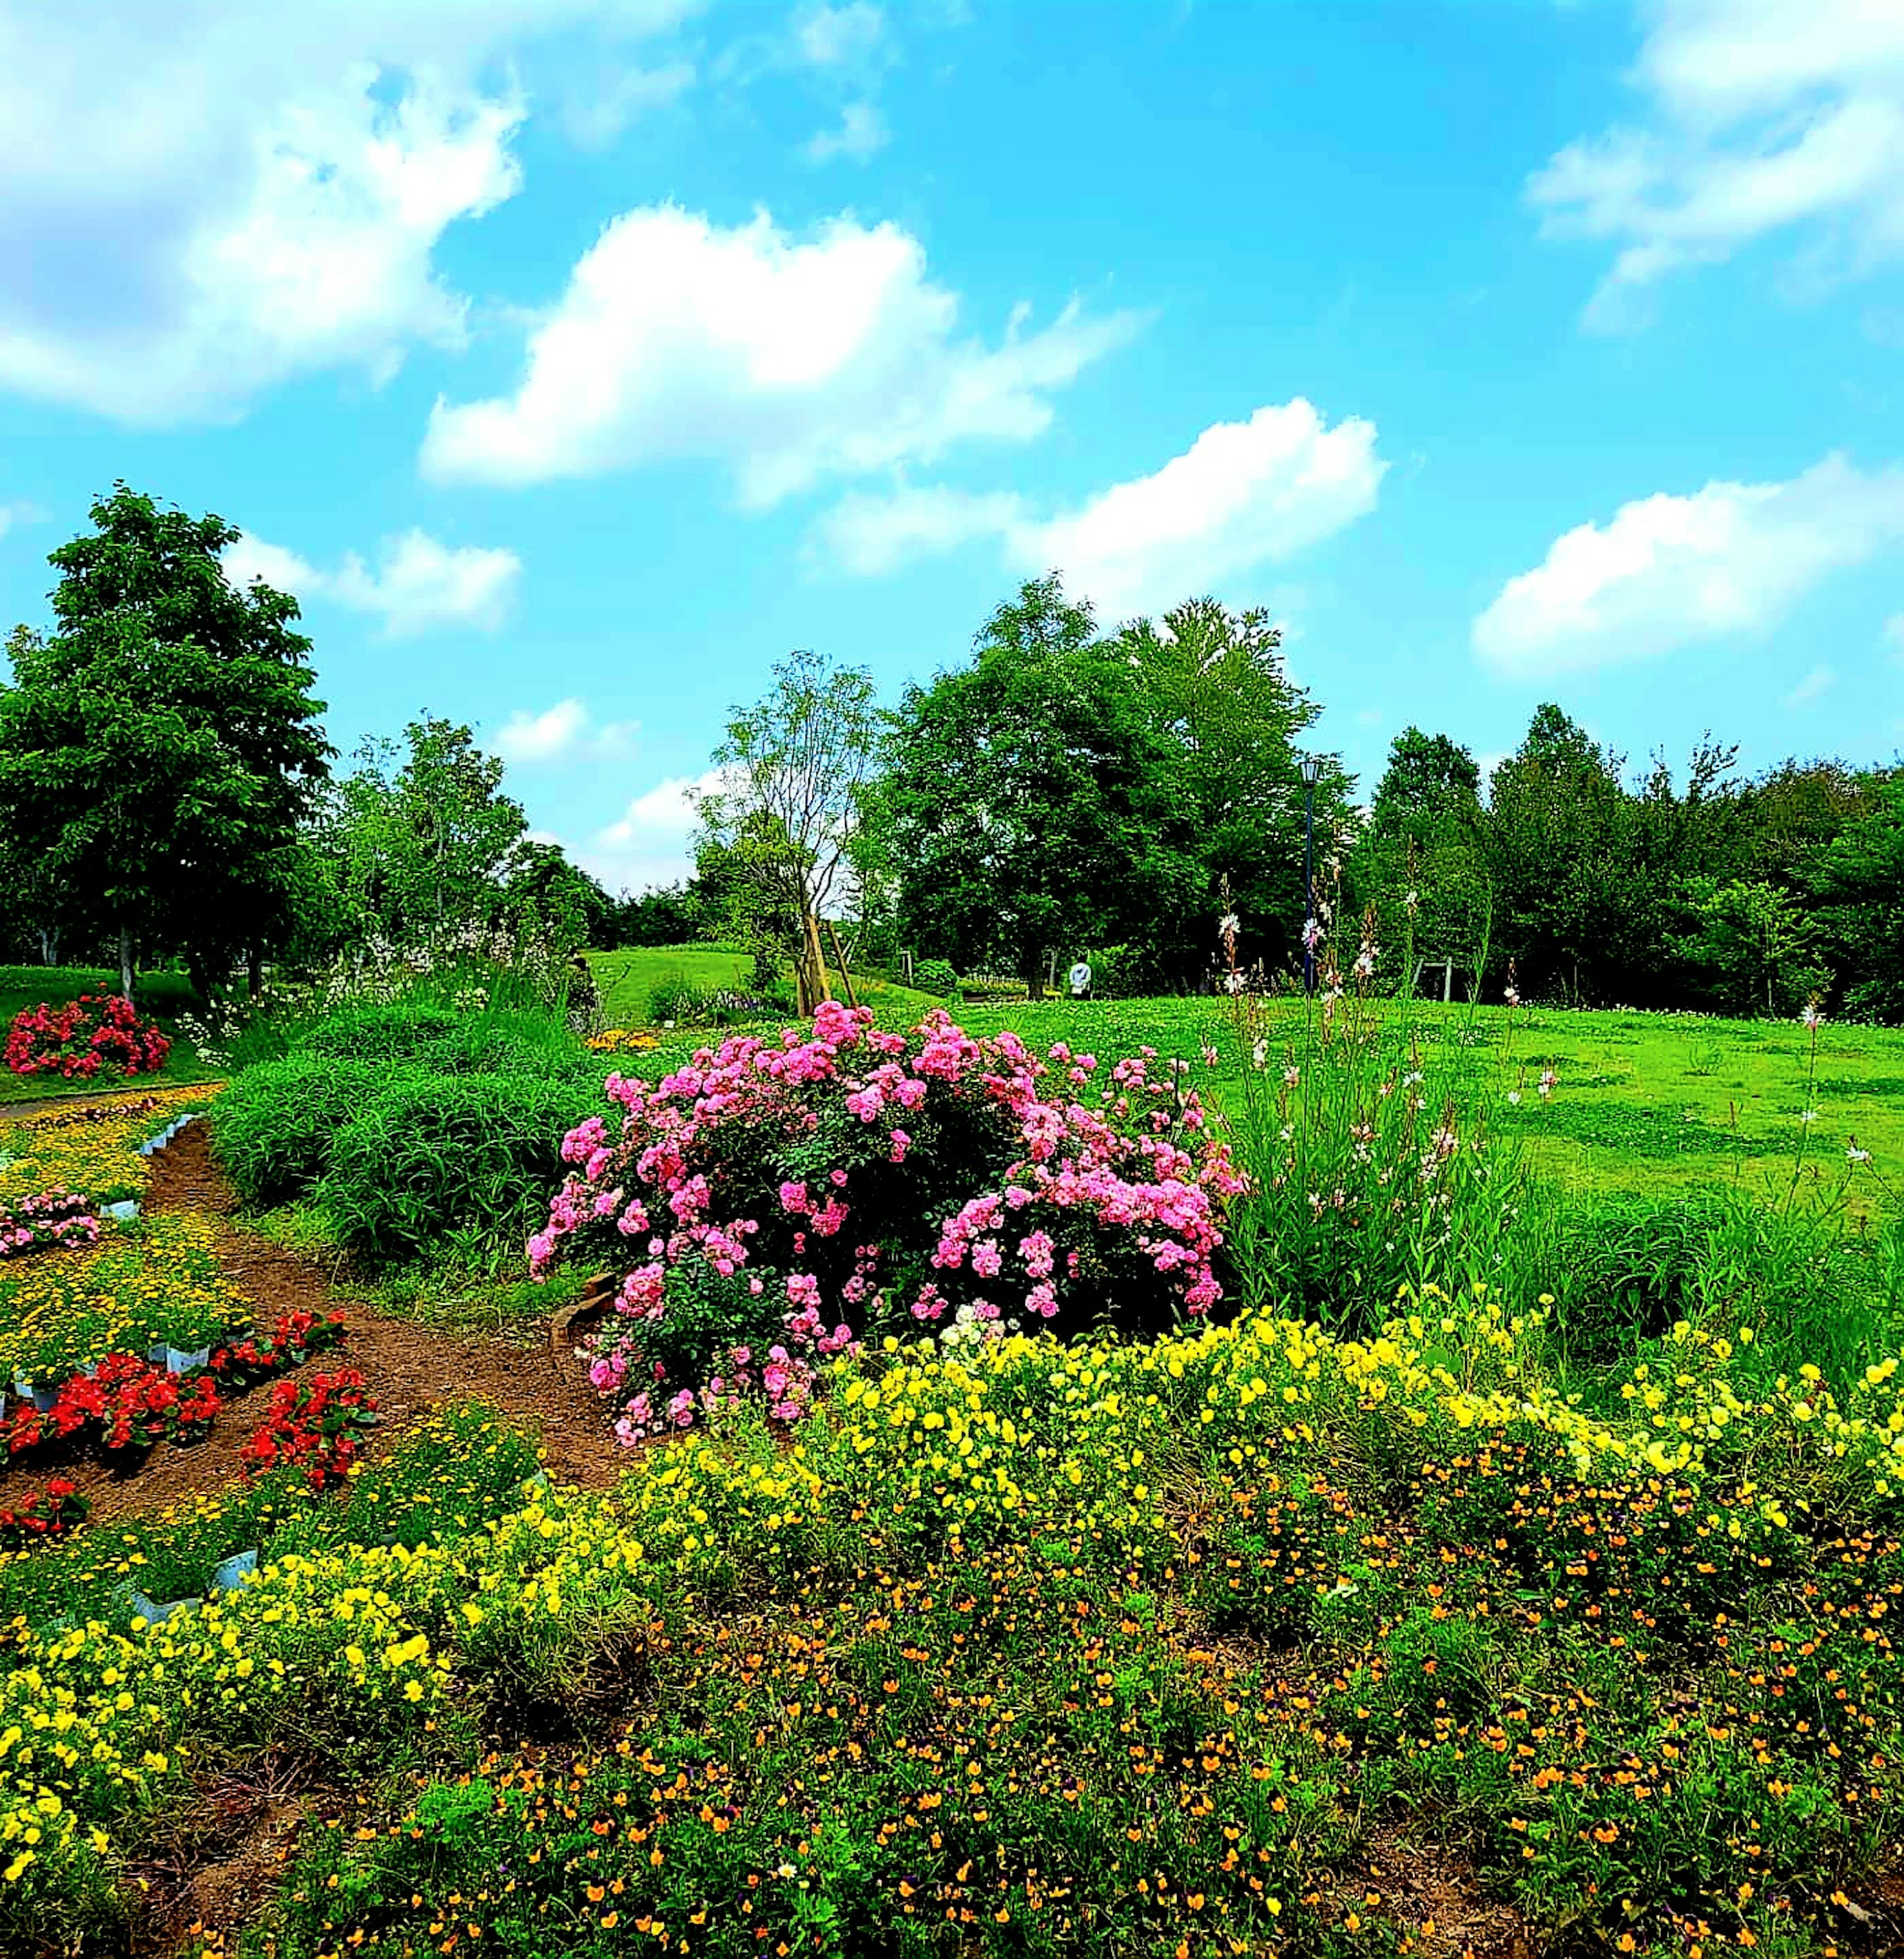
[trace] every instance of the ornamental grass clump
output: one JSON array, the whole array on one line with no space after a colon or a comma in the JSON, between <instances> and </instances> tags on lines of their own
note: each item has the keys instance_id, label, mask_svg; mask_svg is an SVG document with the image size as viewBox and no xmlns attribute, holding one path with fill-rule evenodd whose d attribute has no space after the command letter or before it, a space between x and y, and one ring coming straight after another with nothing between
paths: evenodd
<instances>
[{"instance_id":1,"label":"ornamental grass clump","mask_svg":"<svg viewBox=\"0 0 1904 1959\"><path fill-rule=\"evenodd\" d=\"M618 1138L596 1116L567 1135L562 1157L574 1167L528 1249L537 1278L565 1258L608 1267L620 1279L610 1323L592 1341L592 1379L620 1410L617 1430L628 1443L747 1399L786 1420L808 1409L827 1361L877 1335L927 1332L945 1344L981 1341L1020 1329L1071 1334L1096 1326L1150 1335L1210 1313L1222 1300L1223 1208L1241 1185L1179 1062L1158 1062L1152 1049L1107 1066L1059 1043L1041 1059L1011 1033L978 1041L937 1011L909 1034L875 1030L871 1011L823 1004L809 1032L732 1038L659 1082L611 1075L606 1090L624 1111Z\"/></svg>"}]
</instances>

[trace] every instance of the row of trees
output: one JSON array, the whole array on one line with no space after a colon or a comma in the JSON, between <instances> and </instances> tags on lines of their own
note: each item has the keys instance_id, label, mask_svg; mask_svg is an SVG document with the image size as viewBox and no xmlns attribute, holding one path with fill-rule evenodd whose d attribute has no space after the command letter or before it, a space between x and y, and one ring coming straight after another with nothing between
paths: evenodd
<instances>
[{"instance_id":1,"label":"row of trees","mask_svg":"<svg viewBox=\"0 0 1904 1959\"><path fill-rule=\"evenodd\" d=\"M1052 959L1092 952L1123 991L1192 989L1213 977L1218 913L1233 913L1243 964L1291 972L1301 963L1309 765L1319 856L1315 911L1353 959L1369 926L1384 977L1399 983L1405 954L1452 962L1462 985L1499 996L1512 973L1523 995L1574 1002L1785 1012L1817 995L1861 1017L1904 1018L1904 770L1794 760L1750 780L1737 773L1736 748L1703 738L1677 773L1660 755L1636 773L1554 704L1538 708L1519 747L1484 783L1473 753L1447 734L1411 727L1398 737L1366 810L1338 757L1302 745L1320 708L1286 673L1277 633L1262 613L1233 614L1207 598L1106 634L1055 577L1029 583L984 624L969 660L877 711L868 676L801 654L780 668L765 699L734 716L716 757L729 786L704 802L698 877L629 907L630 930L735 932L795 958L804 1000L820 988L814 922L832 906L852 910L862 944L1017 972L1036 993Z\"/></svg>"},{"instance_id":2,"label":"row of trees","mask_svg":"<svg viewBox=\"0 0 1904 1959\"><path fill-rule=\"evenodd\" d=\"M367 741L343 771L326 737L296 598L257 581L240 591L225 579L221 554L240 534L221 519L163 509L122 484L92 507L92 529L50 554L57 572L50 632L16 628L7 643L12 678L0 694L0 957L114 960L130 995L138 966L179 957L206 998L242 967L255 988L268 958L314 964L376 939L405 947L507 929L585 945L614 911L611 900L553 846L532 840L522 807L502 791L502 764L477 748L469 729L428 718L410 724L401 741Z\"/></svg>"},{"instance_id":3,"label":"row of trees","mask_svg":"<svg viewBox=\"0 0 1904 1959\"><path fill-rule=\"evenodd\" d=\"M1300 964L1308 816L1318 839L1317 913L1355 951L1368 918L1386 980L1403 981L1402 950L1455 963L1464 986L1576 1001L1785 1011L1816 994L1861 1016L1904 1019L1904 770L1798 760L1743 779L1733 748L1705 739L1677 773L1658 756L1637 773L1553 704L1538 709L1519 748L1484 782L1472 753L1449 735L1411 728L1398 737L1366 809L1339 758L1306 745L1319 705L1290 678L1268 616L1201 599L1107 633L1055 577L1029 582L984 623L968 660L881 708L868 674L801 652L781 663L763 699L729 716L687 884L612 899L554 846L532 839L525 814L467 727L426 717L336 766L293 595L227 581L221 559L239 533L220 519L163 509L122 484L92 508L92 529L56 551L51 630L15 630L0 706L0 956L116 959L129 992L137 964L180 956L205 994L273 958L313 965L366 945L421 945L506 929L575 947L737 937L753 947L763 987L791 964L802 1006L826 989L825 930L846 929L862 963L909 949L966 971L1005 967L1039 992L1052 960L1086 954L1120 991L1194 989L1212 976L1219 912L1234 913L1240 960L1273 973Z\"/></svg>"}]
</instances>

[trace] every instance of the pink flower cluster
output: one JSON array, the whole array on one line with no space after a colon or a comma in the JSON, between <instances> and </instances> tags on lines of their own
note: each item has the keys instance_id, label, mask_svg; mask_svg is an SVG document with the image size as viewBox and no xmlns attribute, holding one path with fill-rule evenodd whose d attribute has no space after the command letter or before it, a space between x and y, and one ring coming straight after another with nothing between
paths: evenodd
<instances>
[{"instance_id":1,"label":"pink flower cluster","mask_svg":"<svg viewBox=\"0 0 1904 1959\"><path fill-rule=\"evenodd\" d=\"M811 1407L825 1360L872 1333L936 1329L946 1338L980 1338L1044 1326L1063 1332L1105 1321L1132 1332L1155 1332L1219 1304L1223 1204L1242 1186L1178 1062L1147 1049L1108 1068L1059 1043L1039 1058L1012 1033L977 1040L937 1011L909 1035L875 1029L870 1011L827 1004L808 1030L730 1039L658 1083L611 1075L606 1091L623 1112L619 1138L598 1116L569 1134L561 1154L573 1169L528 1250L538 1278L563 1259L585 1259L622 1274L613 1319L591 1347L594 1384L617 1405L625 1440L680 1427L740 1399L762 1399L775 1416L789 1419Z\"/></svg>"},{"instance_id":2,"label":"pink flower cluster","mask_svg":"<svg viewBox=\"0 0 1904 1959\"><path fill-rule=\"evenodd\" d=\"M51 1189L24 1196L9 1206L0 1206L0 1259L47 1247L73 1246L94 1243L100 1235L101 1225L90 1198L67 1189Z\"/></svg>"}]
</instances>

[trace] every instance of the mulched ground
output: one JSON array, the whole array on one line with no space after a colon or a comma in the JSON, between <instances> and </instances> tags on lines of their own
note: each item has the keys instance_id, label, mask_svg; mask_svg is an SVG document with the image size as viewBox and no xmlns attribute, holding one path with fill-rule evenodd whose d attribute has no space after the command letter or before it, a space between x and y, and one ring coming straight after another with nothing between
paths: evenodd
<instances>
[{"instance_id":1,"label":"mulched ground","mask_svg":"<svg viewBox=\"0 0 1904 1959\"><path fill-rule=\"evenodd\" d=\"M575 1367L562 1367L547 1342L527 1349L498 1341L455 1339L376 1313L312 1262L250 1232L235 1220L236 1196L210 1153L207 1126L192 1123L155 1157L144 1208L151 1211L194 1211L212 1221L224 1267L264 1327L291 1310L344 1310L350 1335L344 1346L307 1362L306 1370L326 1370L346 1362L360 1369L385 1419L366 1450L373 1455L438 1405L481 1398L538 1430L553 1481L608 1488L629 1467L630 1456L610 1434L600 1402ZM61 1460L50 1449L35 1451L14 1469L0 1465L0 1505L24 1485L36 1488L52 1473L68 1476L91 1503L94 1523L150 1512L243 1477L240 1451L261 1422L270 1388L265 1383L227 1403L202 1443L180 1449L160 1444L129 1474L92 1453Z\"/></svg>"}]
</instances>

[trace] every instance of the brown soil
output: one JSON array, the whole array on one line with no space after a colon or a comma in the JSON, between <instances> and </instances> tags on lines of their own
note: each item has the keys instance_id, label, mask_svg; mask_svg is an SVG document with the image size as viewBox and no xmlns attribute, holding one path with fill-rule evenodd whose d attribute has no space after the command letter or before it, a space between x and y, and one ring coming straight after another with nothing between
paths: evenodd
<instances>
[{"instance_id":1,"label":"brown soil","mask_svg":"<svg viewBox=\"0 0 1904 1959\"><path fill-rule=\"evenodd\" d=\"M1486 1897L1473 1873L1445 1853L1416 1843L1399 1829L1383 1827L1369 1840L1365 1853L1366 1885L1363 1897L1379 1900L1382 1910L1412 1929L1423 1959L1534 1959L1539 1948L1527 1923L1509 1903Z\"/></svg>"},{"instance_id":2,"label":"brown soil","mask_svg":"<svg viewBox=\"0 0 1904 1959\"><path fill-rule=\"evenodd\" d=\"M484 1399L538 1430L553 1481L608 1488L629 1466L629 1455L609 1432L601 1405L576 1367L563 1365L550 1344L526 1349L498 1341L455 1339L376 1313L309 1261L249 1231L235 1220L236 1197L210 1154L206 1126L194 1122L155 1157L144 1207L151 1211L195 1211L212 1221L224 1267L264 1327L292 1310L344 1310L350 1334L345 1345L306 1364L313 1370L347 1363L361 1370L385 1419L371 1439L370 1453L388 1446L406 1428L440 1405L470 1399ZM91 1454L61 1462L49 1450L36 1452L13 1472L0 1467L0 1503L8 1500L10 1484L38 1486L50 1472L69 1477L91 1503L94 1523L150 1512L241 1478L240 1450L262 1421L267 1386L231 1399L202 1443L181 1449L158 1446L129 1475Z\"/></svg>"}]
</instances>

